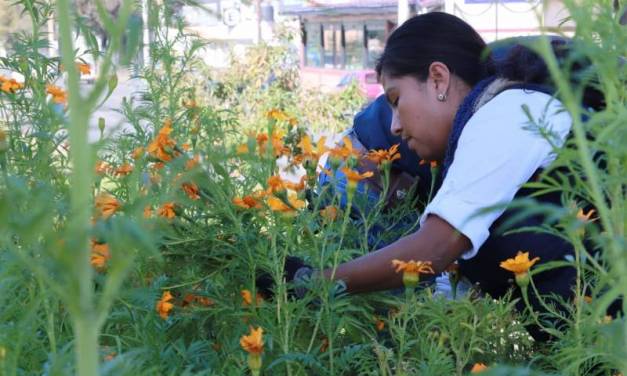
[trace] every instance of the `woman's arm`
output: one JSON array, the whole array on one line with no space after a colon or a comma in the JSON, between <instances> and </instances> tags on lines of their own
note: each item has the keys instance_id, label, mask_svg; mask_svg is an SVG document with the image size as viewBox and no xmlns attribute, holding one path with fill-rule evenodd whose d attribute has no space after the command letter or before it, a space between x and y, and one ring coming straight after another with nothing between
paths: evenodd
<instances>
[{"instance_id":1,"label":"woman's arm","mask_svg":"<svg viewBox=\"0 0 627 376\"><path fill-rule=\"evenodd\" d=\"M471 246L469 239L458 232L446 221L435 215L429 215L419 230L414 233L404 237L381 249L340 265L336 269L334 275L332 269L327 269L323 273L326 278L339 279L345 282L349 292L366 292L396 288L402 286L402 273L396 273L392 265L392 260L397 259L405 261L411 260L432 262L433 269L437 273L442 271L465 251L469 250Z\"/></svg>"}]
</instances>

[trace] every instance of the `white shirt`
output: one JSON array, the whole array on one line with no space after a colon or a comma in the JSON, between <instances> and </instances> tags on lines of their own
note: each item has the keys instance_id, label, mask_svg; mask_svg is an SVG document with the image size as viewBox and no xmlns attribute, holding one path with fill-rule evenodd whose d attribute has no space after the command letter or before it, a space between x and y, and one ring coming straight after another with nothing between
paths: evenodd
<instances>
[{"instance_id":1,"label":"white shirt","mask_svg":"<svg viewBox=\"0 0 627 376\"><path fill-rule=\"evenodd\" d=\"M559 101L546 94L522 89L513 89L502 92L477 110L465 126L459 139L453 162L438 192L425 209L420 220L421 226L430 214L436 215L446 221L471 241L473 247L462 254L463 260L472 258L490 235L489 228L505 210L493 210L476 216L480 210L497 205L510 203L518 190L527 182L538 168L548 166L556 158L551 141L557 148L562 146L571 128L572 120ZM527 107L534 122L552 134L550 142L540 134L538 127L534 126L523 109L523 104Z\"/></svg>"}]
</instances>

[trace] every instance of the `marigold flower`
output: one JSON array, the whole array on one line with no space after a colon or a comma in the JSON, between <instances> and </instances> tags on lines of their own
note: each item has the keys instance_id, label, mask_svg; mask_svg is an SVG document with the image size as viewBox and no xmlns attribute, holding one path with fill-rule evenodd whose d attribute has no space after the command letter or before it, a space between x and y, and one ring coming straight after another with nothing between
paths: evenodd
<instances>
[{"instance_id":1,"label":"marigold flower","mask_svg":"<svg viewBox=\"0 0 627 376\"><path fill-rule=\"evenodd\" d=\"M192 146L188 143L183 143L181 146L181 148L185 151L189 151L191 147Z\"/></svg>"},{"instance_id":2,"label":"marigold flower","mask_svg":"<svg viewBox=\"0 0 627 376\"><path fill-rule=\"evenodd\" d=\"M280 110L275 108L276 109L272 109L266 113L266 117L272 120L279 121L287 121L290 119L289 118L284 112Z\"/></svg>"},{"instance_id":3,"label":"marigold flower","mask_svg":"<svg viewBox=\"0 0 627 376\"><path fill-rule=\"evenodd\" d=\"M240 344L243 350L249 353L248 358L248 365L253 375L257 376L262 365L261 356L264 349L263 336L263 329L259 326L256 330L251 326L249 335L243 335L240 340Z\"/></svg>"},{"instance_id":4,"label":"marigold flower","mask_svg":"<svg viewBox=\"0 0 627 376\"><path fill-rule=\"evenodd\" d=\"M271 139L272 146L273 148L273 152L276 157L289 154L290 152L289 148L284 146L283 138L285 134L282 130L276 129L272 132Z\"/></svg>"},{"instance_id":5,"label":"marigold flower","mask_svg":"<svg viewBox=\"0 0 627 376\"><path fill-rule=\"evenodd\" d=\"M159 131L157 135L153 141L149 144L147 148L147 152L153 157L165 162L172 160L173 156L176 156L174 149L176 142L169 136L172 131L171 127L172 123L169 119L166 119L163 126Z\"/></svg>"},{"instance_id":6,"label":"marigold flower","mask_svg":"<svg viewBox=\"0 0 627 376\"><path fill-rule=\"evenodd\" d=\"M100 270L104 269L108 260L110 259L110 254L108 245L104 243L98 243L92 240L91 246L91 250L90 263L95 269Z\"/></svg>"},{"instance_id":7,"label":"marigold flower","mask_svg":"<svg viewBox=\"0 0 627 376\"><path fill-rule=\"evenodd\" d=\"M192 158L186 161L185 165L185 169L187 170L191 170L196 167L199 163L200 159L200 155L196 154Z\"/></svg>"},{"instance_id":8,"label":"marigold flower","mask_svg":"<svg viewBox=\"0 0 627 376\"><path fill-rule=\"evenodd\" d=\"M378 318L376 318L375 325L376 330L380 332L381 331L385 328L385 322L382 320Z\"/></svg>"},{"instance_id":9,"label":"marigold flower","mask_svg":"<svg viewBox=\"0 0 627 376\"><path fill-rule=\"evenodd\" d=\"M274 196L268 196L267 203L271 210L287 215L296 215L296 210L306 207L306 202L302 200L299 200L295 194L288 194L288 201L289 205L280 199Z\"/></svg>"},{"instance_id":10,"label":"marigold flower","mask_svg":"<svg viewBox=\"0 0 627 376\"><path fill-rule=\"evenodd\" d=\"M256 135L256 139L258 150L257 150L259 155L261 155L265 154L266 146L268 139L269 141L269 137L266 133L261 133Z\"/></svg>"},{"instance_id":11,"label":"marigold flower","mask_svg":"<svg viewBox=\"0 0 627 376\"><path fill-rule=\"evenodd\" d=\"M591 222L591 218L593 214L594 216L595 211L594 209L590 209L587 214L584 214L584 213L583 209L580 208L577 213L576 216L577 219L584 223Z\"/></svg>"},{"instance_id":12,"label":"marigold flower","mask_svg":"<svg viewBox=\"0 0 627 376\"><path fill-rule=\"evenodd\" d=\"M431 169L435 169L439 167L439 165L437 161L431 161L430 163L430 167Z\"/></svg>"},{"instance_id":13,"label":"marigold flower","mask_svg":"<svg viewBox=\"0 0 627 376\"><path fill-rule=\"evenodd\" d=\"M500 263L500 267L514 273L516 282L521 288L526 288L529 282L528 270L541 258L537 257L531 260L529 258L529 252L518 251L516 257L508 259Z\"/></svg>"},{"instance_id":14,"label":"marigold flower","mask_svg":"<svg viewBox=\"0 0 627 376\"><path fill-rule=\"evenodd\" d=\"M132 173L133 169L133 166L127 163L125 163L118 167L115 172L117 176L126 176Z\"/></svg>"},{"instance_id":15,"label":"marigold flower","mask_svg":"<svg viewBox=\"0 0 627 376\"><path fill-rule=\"evenodd\" d=\"M146 205L143 211L143 217L146 219L148 219L152 217L152 209L150 205Z\"/></svg>"},{"instance_id":16,"label":"marigold flower","mask_svg":"<svg viewBox=\"0 0 627 376\"><path fill-rule=\"evenodd\" d=\"M334 206L330 205L323 208L325 209L320 210L320 215L326 220L330 222L334 221L337 217L338 213L338 209Z\"/></svg>"},{"instance_id":17,"label":"marigold flower","mask_svg":"<svg viewBox=\"0 0 627 376\"><path fill-rule=\"evenodd\" d=\"M107 173L109 171L110 167L106 162L100 160L96 162L95 171L95 173L99 175L103 175Z\"/></svg>"},{"instance_id":18,"label":"marigold flower","mask_svg":"<svg viewBox=\"0 0 627 376\"><path fill-rule=\"evenodd\" d=\"M211 299L206 297L200 296L193 294L190 293L186 294L182 301L181 306L185 307L190 305L194 303L207 307L212 305L215 303Z\"/></svg>"},{"instance_id":19,"label":"marigold flower","mask_svg":"<svg viewBox=\"0 0 627 376\"><path fill-rule=\"evenodd\" d=\"M368 171L364 173L359 173L359 172L346 167L342 167L341 170L346 176L349 183L350 184L356 184L360 181L373 176L373 172L372 171Z\"/></svg>"},{"instance_id":20,"label":"marigold flower","mask_svg":"<svg viewBox=\"0 0 627 376\"><path fill-rule=\"evenodd\" d=\"M0 90L6 93L14 93L18 90L22 89L24 86L24 84L16 81L15 79L2 76L0 76Z\"/></svg>"},{"instance_id":21,"label":"marigold flower","mask_svg":"<svg viewBox=\"0 0 627 376\"><path fill-rule=\"evenodd\" d=\"M76 66L78 70L81 75L87 75L91 74L91 68L89 64L78 62L80 63L76 63Z\"/></svg>"},{"instance_id":22,"label":"marigold flower","mask_svg":"<svg viewBox=\"0 0 627 376\"><path fill-rule=\"evenodd\" d=\"M244 306L248 306L253 304L253 300L251 291L250 290L244 289L245 290L241 290L240 294L242 298ZM260 305L263 301L262 297L258 292L255 297L255 305Z\"/></svg>"},{"instance_id":23,"label":"marigold flower","mask_svg":"<svg viewBox=\"0 0 627 376\"><path fill-rule=\"evenodd\" d=\"M321 137L318 141L315 150L310 138L308 135L303 135L298 145L302 152L303 159L313 164L316 164L320 157L327 151L326 145L326 137Z\"/></svg>"},{"instance_id":24,"label":"marigold flower","mask_svg":"<svg viewBox=\"0 0 627 376\"><path fill-rule=\"evenodd\" d=\"M290 181L283 181L283 184L285 188L296 192L301 191L305 188L306 176L302 176L297 184Z\"/></svg>"},{"instance_id":25,"label":"marigold flower","mask_svg":"<svg viewBox=\"0 0 627 376\"><path fill-rule=\"evenodd\" d=\"M121 206L117 199L111 195L106 193L101 193L96 197L95 202L95 207L100 211L100 215L105 219L111 217Z\"/></svg>"},{"instance_id":26,"label":"marigold flower","mask_svg":"<svg viewBox=\"0 0 627 376\"><path fill-rule=\"evenodd\" d=\"M241 144L236 147L236 154L239 155L248 154L249 152L248 144L244 143L245 144Z\"/></svg>"},{"instance_id":27,"label":"marigold flower","mask_svg":"<svg viewBox=\"0 0 627 376\"><path fill-rule=\"evenodd\" d=\"M174 304L169 302L174 299L169 291L165 291L162 296L160 300L156 304L156 310L159 314L162 319L165 320L168 318L170 311L174 308Z\"/></svg>"},{"instance_id":28,"label":"marigold flower","mask_svg":"<svg viewBox=\"0 0 627 376\"><path fill-rule=\"evenodd\" d=\"M140 158L141 158L144 153L144 148L142 147L136 147L131 154L131 157L136 160Z\"/></svg>"},{"instance_id":29,"label":"marigold flower","mask_svg":"<svg viewBox=\"0 0 627 376\"><path fill-rule=\"evenodd\" d=\"M285 190L285 186L283 181L280 176L276 175L272 175L274 176L270 176L267 180L268 187L268 191L269 193L278 192Z\"/></svg>"},{"instance_id":30,"label":"marigold flower","mask_svg":"<svg viewBox=\"0 0 627 376\"><path fill-rule=\"evenodd\" d=\"M371 150L366 156L367 159L377 164L388 163L401 158L399 151L398 153L399 144L392 145L388 150L383 149L377 150Z\"/></svg>"},{"instance_id":31,"label":"marigold flower","mask_svg":"<svg viewBox=\"0 0 627 376\"><path fill-rule=\"evenodd\" d=\"M260 202L256 199L249 195L247 195L242 198L238 197L236 197L232 199L232 203L239 207L246 209L251 209L253 208L258 209L262 207Z\"/></svg>"},{"instance_id":32,"label":"marigold flower","mask_svg":"<svg viewBox=\"0 0 627 376\"><path fill-rule=\"evenodd\" d=\"M199 200L200 198L199 189L197 185L195 183L191 182L186 182L182 184L182 188L189 198L193 200Z\"/></svg>"},{"instance_id":33,"label":"marigold flower","mask_svg":"<svg viewBox=\"0 0 627 376\"><path fill-rule=\"evenodd\" d=\"M395 259L396 260L392 260L392 264L396 269L396 273L403 272L403 282L406 287L415 287L418 285L420 274L434 274L431 262L427 261L417 261L411 260L407 262Z\"/></svg>"},{"instance_id":34,"label":"marigold flower","mask_svg":"<svg viewBox=\"0 0 627 376\"><path fill-rule=\"evenodd\" d=\"M347 137L343 137L343 144L334 148L329 150L329 154L331 158L342 159L340 160L345 160L352 156L358 157L360 154L358 150L353 148L352 141Z\"/></svg>"},{"instance_id":35,"label":"marigold flower","mask_svg":"<svg viewBox=\"0 0 627 376\"><path fill-rule=\"evenodd\" d=\"M481 363L475 363L472 368L471 371L471 373L479 373L484 371L488 369L488 368L485 364Z\"/></svg>"},{"instance_id":36,"label":"marigold flower","mask_svg":"<svg viewBox=\"0 0 627 376\"><path fill-rule=\"evenodd\" d=\"M523 274L528 272L531 267L541 258L537 257L531 260L529 258L529 252L518 251L516 256L514 258L510 258L500 263L500 267L516 274Z\"/></svg>"},{"instance_id":37,"label":"marigold flower","mask_svg":"<svg viewBox=\"0 0 627 376\"><path fill-rule=\"evenodd\" d=\"M47 84L49 85L46 85L46 92L52 96L52 101L58 104L65 104L67 101L67 92L61 88L57 86L51 84Z\"/></svg>"},{"instance_id":38,"label":"marigold flower","mask_svg":"<svg viewBox=\"0 0 627 376\"><path fill-rule=\"evenodd\" d=\"M158 210L157 214L162 217L169 219L169 220L175 218L176 216L175 208L175 204L172 202L166 202L168 203L164 203Z\"/></svg>"}]
</instances>

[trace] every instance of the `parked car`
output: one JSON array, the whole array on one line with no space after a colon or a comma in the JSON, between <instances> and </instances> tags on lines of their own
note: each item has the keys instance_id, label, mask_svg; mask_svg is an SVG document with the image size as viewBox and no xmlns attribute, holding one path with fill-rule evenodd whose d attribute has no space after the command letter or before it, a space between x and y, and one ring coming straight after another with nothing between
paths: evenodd
<instances>
[{"instance_id":1,"label":"parked car","mask_svg":"<svg viewBox=\"0 0 627 376\"><path fill-rule=\"evenodd\" d=\"M350 72L343 76L337 86L339 89L348 86L351 82L356 81L359 87L369 100L372 101L384 92L381 84L377 80L377 76L375 70L359 70Z\"/></svg>"}]
</instances>

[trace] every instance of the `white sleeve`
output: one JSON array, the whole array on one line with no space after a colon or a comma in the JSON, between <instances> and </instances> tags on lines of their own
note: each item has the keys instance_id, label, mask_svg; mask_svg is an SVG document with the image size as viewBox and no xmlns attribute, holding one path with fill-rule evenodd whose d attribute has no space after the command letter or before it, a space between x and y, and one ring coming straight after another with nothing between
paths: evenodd
<instances>
[{"instance_id":1,"label":"white sleeve","mask_svg":"<svg viewBox=\"0 0 627 376\"><path fill-rule=\"evenodd\" d=\"M481 107L466 124L459 139L453 162L441 187L422 215L420 222L424 223L428 215L437 215L471 240L472 248L463 254L461 258L468 259L473 257L489 236L489 228L504 210L494 210L477 215L480 210L497 205L510 203L521 186L528 181L538 168L548 166L555 158L553 147L536 129L529 129L531 124L522 107L525 104L535 122L555 135L553 141L558 147L562 145L570 129L572 121L568 113L564 111L560 102L544 93L520 90L506 90Z\"/></svg>"}]
</instances>

